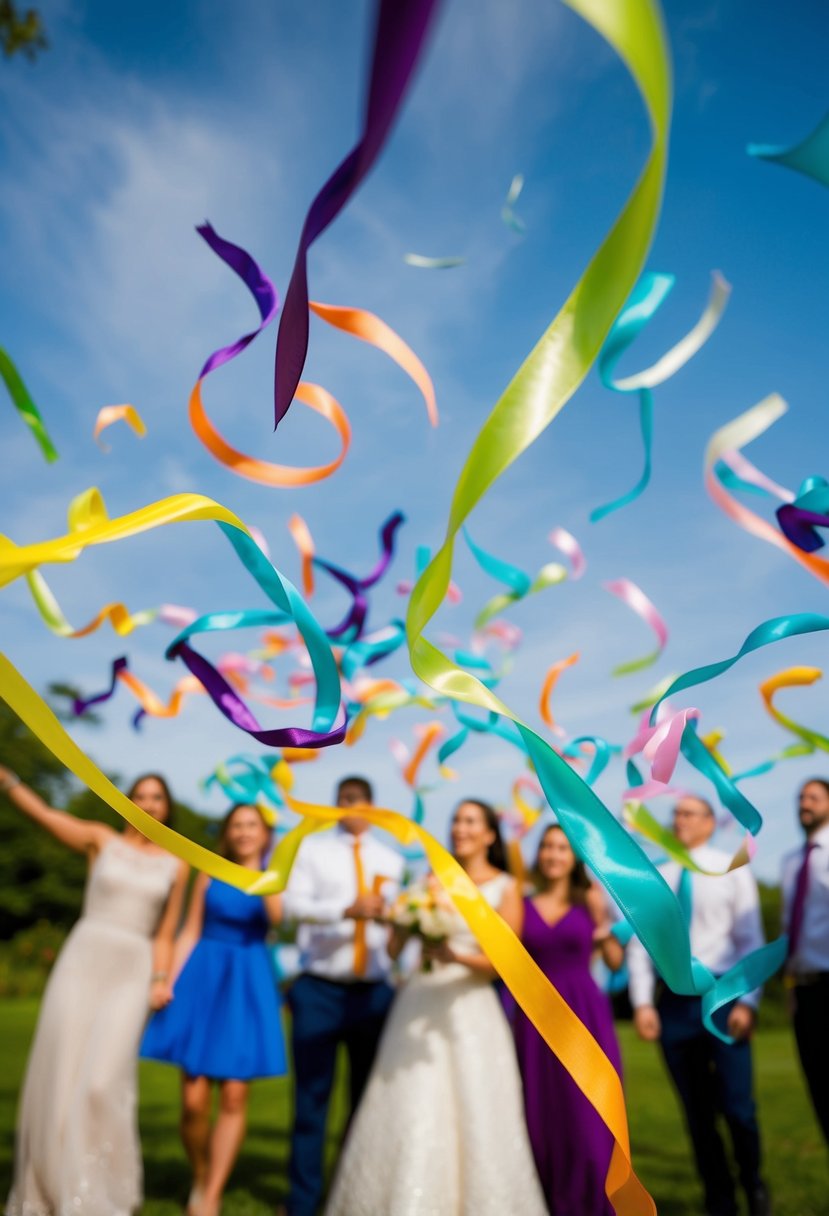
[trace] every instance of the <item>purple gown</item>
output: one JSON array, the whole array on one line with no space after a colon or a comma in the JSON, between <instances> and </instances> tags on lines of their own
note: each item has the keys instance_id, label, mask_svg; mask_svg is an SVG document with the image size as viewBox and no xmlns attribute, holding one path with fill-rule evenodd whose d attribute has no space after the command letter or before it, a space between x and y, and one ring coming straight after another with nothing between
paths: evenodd
<instances>
[{"instance_id":1,"label":"purple gown","mask_svg":"<svg viewBox=\"0 0 829 1216\"><path fill-rule=\"evenodd\" d=\"M614 1209L605 1196L604 1184L614 1139L601 1119L519 1007L512 1016L519 1065L523 1081L526 1118L534 1157L551 1216L613 1216ZM609 1001L594 982L589 969L592 951L593 921L586 907L574 906L554 926L548 925L530 900L526 900L522 943L576 1015L583 1021L621 1075L621 1060Z\"/></svg>"}]
</instances>

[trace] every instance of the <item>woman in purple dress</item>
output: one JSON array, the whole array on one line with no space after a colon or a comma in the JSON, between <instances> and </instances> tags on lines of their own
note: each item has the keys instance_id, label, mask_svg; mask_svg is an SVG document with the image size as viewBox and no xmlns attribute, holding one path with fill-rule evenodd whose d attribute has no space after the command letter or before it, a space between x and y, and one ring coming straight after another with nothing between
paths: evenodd
<instances>
[{"instance_id":1,"label":"woman in purple dress","mask_svg":"<svg viewBox=\"0 0 829 1216\"><path fill-rule=\"evenodd\" d=\"M591 883L581 862L577 860L563 830L558 824L548 827L540 841L534 872L538 893L524 901L523 944L571 1008L595 1038L619 1072L622 1066L609 1002L591 977L590 964L594 951L599 950L607 966L614 970L621 968L625 950L611 933L608 911L601 888ZM551 1216L614 1216L604 1186L614 1141L604 1122L521 1010L516 1008L512 1019L524 1093L525 1113L536 1164Z\"/></svg>"}]
</instances>

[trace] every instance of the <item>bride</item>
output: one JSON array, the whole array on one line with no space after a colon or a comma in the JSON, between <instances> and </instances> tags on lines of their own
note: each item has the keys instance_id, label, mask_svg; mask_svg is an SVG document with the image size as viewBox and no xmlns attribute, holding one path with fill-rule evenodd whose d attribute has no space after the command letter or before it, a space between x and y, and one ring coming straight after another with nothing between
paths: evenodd
<instances>
[{"instance_id":1,"label":"bride","mask_svg":"<svg viewBox=\"0 0 829 1216\"><path fill-rule=\"evenodd\" d=\"M398 995L387 1023L371 1077L352 1124L326 1208L326 1216L504 1216L508 1211L537 1216L546 1213L525 1127L519 1075L509 1029L492 983L495 973L459 913L452 909L452 933L442 944L424 949L429 969L415 974ZM508 873L496 813L487 803L466 799L456 808L451 829L452 852L482 894L510 925L520 933L521 895ZM398 955L406 939L405 930L394 929L389 953Z\"/></svg>"}]
</instances>

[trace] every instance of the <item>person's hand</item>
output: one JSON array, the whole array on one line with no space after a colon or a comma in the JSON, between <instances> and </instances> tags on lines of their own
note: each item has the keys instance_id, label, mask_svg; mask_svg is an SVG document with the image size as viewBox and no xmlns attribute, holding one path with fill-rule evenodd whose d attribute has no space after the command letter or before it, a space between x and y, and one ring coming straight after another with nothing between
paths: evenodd
<instances>
[{"instance_id":1,"label":"person's hand","mask_svg":"<svg viewBox=\"0 0 829 1216\"><path fill-rule=\"evenodd\" d=\"M367 892L357 896L351 906L346 909L345 914L346 919L364 920L379 919L384 915L385 906L382 895Z\"/></svg>"},{"instance_id":2,"label":"person's hand","mask_svg":"<svg viewBox=\"0 0 829 1216\"><path fill-rule=\"evenodd\" d=\"M593 933L593 942L594 946L600 946L610 938L611 934L611 925L609 919L596 924Z\"/></svg>"},{"instance_id":3,"label":"person's hand","mask_svg":"<svg viewBox=\"0 0 829 1216\"><path fill-rule=\"evenodd\" d=\"M454 953L451 949L446 939L439 941L430 941L424 938L422 948L422 955L423 961L434 962L449 963L457 961Z\"/></svg>"},{"instance_id":4,"label":"person's hand","mask_svg":"<svg viewBox=\"0 0 829 1216\"><path fill-rule=\"evenodd\" d=\"M755 1010L749 1005L737 1002L728 1016L727 1025L728 1032L735 1040L740 1041L749 1039L754 1031L756 1020Z\"/></svg>"},{"instance_id":5,"label":"person's hand","mask_svg":"<svg viewBox=\"0 0 829 1216\"><path fill-rule=\"evenodd\" d=\"M157 1011L163 1008L171 1002L173 998L173 992L172 987L167 980L156 980L151 983L149 998L149 1005L151 1010Z\"/></svg>"},{"instance_id":6,"label":"person's hand","mask_svg":"<svg viewBox=\"0 0 829 1216\"><path fill-rule=\"evenodd\" d=\"M635 1010L633 1016L634 1026L639 1037L645 1041L655 1041L659 1039L661 1032L661 1020L655 1006L641 1006Z\"/></svg>"}]
</instances>

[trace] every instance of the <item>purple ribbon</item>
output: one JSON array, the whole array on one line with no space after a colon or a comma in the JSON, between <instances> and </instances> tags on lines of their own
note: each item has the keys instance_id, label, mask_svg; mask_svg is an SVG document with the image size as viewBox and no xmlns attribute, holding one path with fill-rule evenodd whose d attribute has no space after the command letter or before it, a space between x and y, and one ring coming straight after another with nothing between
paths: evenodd
<instances>
[{"instance_id":1,"label":"purple ribbon","mask_svg":"<svg viewBox=\"0 0 829 1216\"><path fill-rule=\"evenodd\" d=\"M394 540L396 531L405 521L405 515L400 511L395 511L383 524L380 533L381 557L371 572L364 579L359 579L342 568L321 558L314 557L313 561L315 565L325 570L346 588L353 597L352 606L343 621L334 628L326 631L328 638L339 638L351 630L355 630L349 640L353 642L362 636L368 613L368 597L364 594L381 579L387 570L394 554Z\"/></svg>"},{"instance_id":2,"label":"purple ribbon","mask_svg":"<svg viewBox=\"0 0 829 1216\"><path fill-rule=\"evenodd\" d=\"M113 660L112 667L111 684L108 690L83 699L79 698L73 701L72 712L75 716L81 716L94 705L101 704L109 700L115 694L118 674L128 668L128 659L123 656Z\"/></svg>"},{"instance_id":3,"label":"purple ribbon","mask_svg":"<svg viewBox=\"0 0 829 1216\"><path fill-rule=\"evenodd\" d=\"M236 726L264 745L277 748L288 747L319 748L343 742L346 731L346 722L325 733L299 727L263 729L248 707L213 665L184 641L169 650L167 658L180 657L192 674L200 681L218 709Z\"/></svg>"},{"instance_id":4,"label":"purple ribbon","mask_svg":"<svg viewBox=\"0 0 829 1216\"><path fill-rule=\"evenodd\" d=\"M209 223L209 221L195 229L208 245L244 282L254 297L261 316L261 324L257 329L241 337L234 343L216 351L208 358L200 374L199 380L216 368L231 360L244 350L273 319L280 306L275 286L249 254L242 248L220 237Z\"/></svg>"},{"instance_id":5,"label":"purple ribbon","mask_svg":"<svg viewBox=\"0 0 829 1216\"><path fill-rule=\"evenodd\" d=\"M803 509L795 504L783 504L776 512L780 527L784 534L795 546L808 553L816 551L824 546L824 539L815 531L816 527L829 527L829 515Z\"/></svg>"},{"instance_id":6,"label":"purple ribbon","mask_svg":"<svg viewBox=\"0 0 829 1216\"><path fill-rule=\"evenodd\" d=\"M309 324L309 302L307 278L307 252L311 245L334 220L371 169L383 147L420 57L431 20L441 0L380 0L366 110L362 137L325 183L311 204L304 222L277 336L275 371L275 428L287 413L302 375L308 348Z\"/></svg>"}]
</instances>

